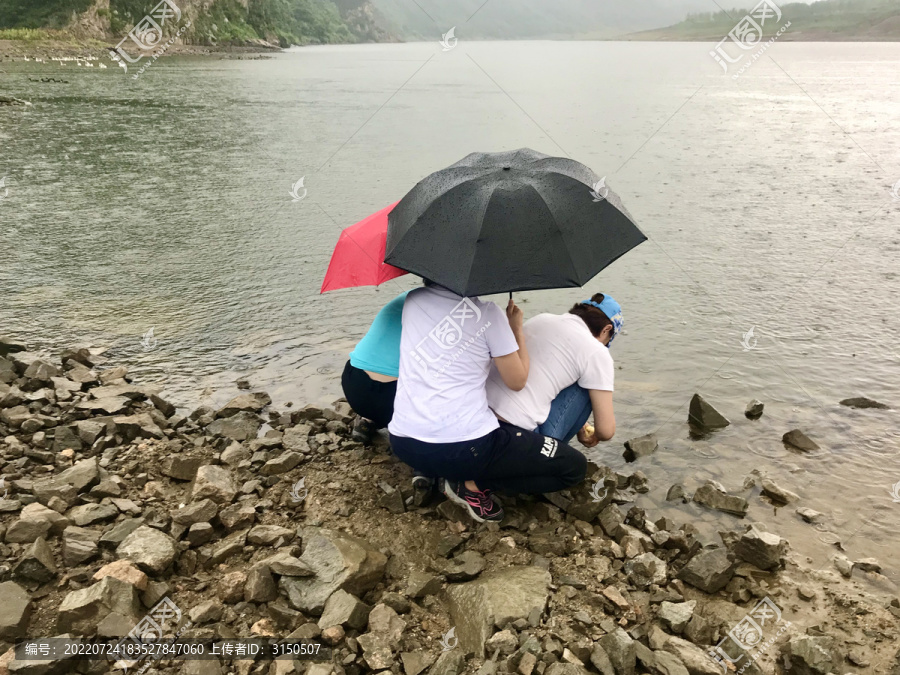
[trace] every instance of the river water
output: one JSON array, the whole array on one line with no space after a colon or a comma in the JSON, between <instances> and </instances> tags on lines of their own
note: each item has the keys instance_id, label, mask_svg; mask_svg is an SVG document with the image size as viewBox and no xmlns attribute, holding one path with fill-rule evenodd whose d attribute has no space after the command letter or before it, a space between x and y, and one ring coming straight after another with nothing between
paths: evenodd
<instances>
[{"instance_id":1,"label":"river water","mask_svg":"<svg viewBox=\"0 0 900 675\"><path fill-rule=\"evenodd\" d=\"M664 503L666 488L679 480L691 490L711 478L736 491L754 468L801 495L800 504L826 514L819 528L803 523L791 507L775 510L751 492L749 518L787 537L809 565L828 567L838 539L851 558L879 557L892 584L900 582L896 566L900 510L890 491L900 480L900 421L896 410L852 410L837 402L861 394L900 408L900 315L900 202L890 192L900 177L900 44L777 44L737 80L723 74L704 44L553 42L461 43L445 53L438 44L366 45L302 48L255 61L178 56L158 61L135 81L118 69L3 62L0 93L32 101L29 108L0 108L0 239L0 333L39 348L90 344L143 382L159 382L170 399L187 408L231 398L240 376L273 395L276 405L334 401L344 361L382 304L416 280L318 295L319 286L340 229L398 199L421 178L475 150L494 151L527 146L549 154L567 154L606 176L650 239L599 275L587 288L518 294L527 316L566 308L597 290L611 294L623 305L627 332L615 341L617 437L597 451L597 458L630 473L620 454L624 439L655 431L662 448L639 464L653 487L637 504L695 524L710 538L734 519L690 505ZM699 391L734 423L708 438L691 438L686 422L688 400ZM807 456L789 451L779 438L795 426L805 430L822 448ZM753 397L766 403L764 418L750 423L741 413ZM305 197L295 202L290 189L303 177ZM65 83L33 82L45 76ZM155 341L141 339L152 328Z\"/></svg>"}]
</instances>

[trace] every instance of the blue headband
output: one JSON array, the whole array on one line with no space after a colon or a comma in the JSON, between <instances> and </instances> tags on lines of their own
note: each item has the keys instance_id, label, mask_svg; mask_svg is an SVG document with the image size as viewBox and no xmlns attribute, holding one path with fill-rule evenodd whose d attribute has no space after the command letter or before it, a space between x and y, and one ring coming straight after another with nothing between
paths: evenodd
<instances>
[{"instance_id":1,"label":"blue headband","mask_svg":"<svg viewBox=\"0 0 900 675\"><path fill-rule=\"evenodd\" d=\"M623 327L624 321L621 311L621 306L611 297L605 296L602 303L597 303L589 299L581 302L581 304L592 306L600 310L609 318L613 325L613 333L610 339L610 343Z\"/></svg>"}]
</instances>

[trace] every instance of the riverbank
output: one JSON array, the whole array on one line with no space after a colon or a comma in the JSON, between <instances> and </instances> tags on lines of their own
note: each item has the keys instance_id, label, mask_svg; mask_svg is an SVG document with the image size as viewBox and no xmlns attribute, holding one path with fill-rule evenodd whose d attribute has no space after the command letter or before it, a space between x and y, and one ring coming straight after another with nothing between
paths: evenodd
<instances>
[{"instance_id":1,"label":"riverbank","mask_svg":"<svg viewBox=\"0 0 900 675\"><path fill-rule=\"evenodd\" d=\"M713 482L686 496L679 485L668 487L668 499L687 501L721 515L721 542L700 541L694 528L629 506L636 495L668 486L649 486L640 469L626 475L591 464L587 481L576 489L540 498L506 497L504 523L478 525L445 499L411 490L411 471L391 454L383 436L367 447L348 438L353 413L342 399L330 407L272 410L270 397L239 380L233 399L218 409L177 410L156 389L131 382L127 371L82 348L40 356L0 339L0 531L1 673L121 672L104 663L12 660L12 642L64 634L118 640L161 605L175 608L180 636L213 640L267 636L306 640L333 651L305 673L348 675L390 669L412 675L519 673L523 675L632 675L636 672L715 675L724 671L713 657L734 660L733 672L821 673L852 672L900 673L900 598L880 602L871 589L888 586L879 562L836 555L828 569L812 570L764 523L744 523L748 498L790 507L811 524L818 518L787 490L758 475L747 476L744 495L729 495ZM306 662L241 660L229 665L200 660L152 668L151 673L304 673ZM655 439L642 438L627 444L637 462L653 450ZM715 424L713 409L699 400L691 408L696 422Z\"/></svg>"}]
</instances>

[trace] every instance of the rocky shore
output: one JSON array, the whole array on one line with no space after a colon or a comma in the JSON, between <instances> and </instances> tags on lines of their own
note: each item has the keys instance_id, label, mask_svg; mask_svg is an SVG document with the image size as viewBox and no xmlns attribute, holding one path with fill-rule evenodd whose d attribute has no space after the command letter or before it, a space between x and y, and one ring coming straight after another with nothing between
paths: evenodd
<instances>
[{"instance_id":1,"label":"rocky shore","mask_svg":"<svg viewBox=\"0 0 900 675\"><path fill-rule=\"evenodd\" d=\"M871 582L882 580L880 562L837 556L827 569L816 570L792 553L789 543L761 523L746 523L747 500L710 481L690 496L674 484L666 496L722 512L720 542L700 541L695 528L628 505L650 486L640 469L628 475L590 464L588 479L576 489L543 497L503 497L507 518L500 524L475 524L452 502L411 489L411 471L392 455L384 437L367 447L350 439L352 412L342 399L329 408L271 409L271 398L239 381L235 397L221 409L178 410L153 388L131 382L126 368L109 364L82 347L49 357L0 340L0 673L182 673L196 675L357 675L374 672L414 675L588 675L721 675L725 673L785 673L791 675L900 674L900 599L880 600L869 592ZM137 624L164 604L176 619L167 635L220 640L251 636L308 641L328 648L328 658L159 661L155 663L15 659L13 644L52 636L126 638ZM811 523L817 515L763 475L751 475L745 485L761 488L757 498L792 506ZM729 422L698 395L691 404L691 423L720 426ZM658 446L652 436L627 441L625 455L636 466ZM813 443L797 429L785 443ZM746 415L762 415L762 405L752 402Z\"/></svg>"}]
</instances>

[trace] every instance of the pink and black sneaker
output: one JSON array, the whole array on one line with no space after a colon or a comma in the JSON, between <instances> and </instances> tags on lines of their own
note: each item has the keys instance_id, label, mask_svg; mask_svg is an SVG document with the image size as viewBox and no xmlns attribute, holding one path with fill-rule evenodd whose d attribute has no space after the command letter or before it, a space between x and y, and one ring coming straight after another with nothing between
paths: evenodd
<instances>
[{"instance_id":1,"label":"pink and black sneaker","mask_svg":"<svg viewBox=\"0 0 900 675\"><path fill-rule=\"evenodd\" d=\"M466 488L463 481L458 482L443 480L442 490L448 499L464 507L475 521L480 522L490 521L499 522L504 518L504 512L500 504L494 499L490 490L472 491Z\"/></svg>"}]
</instances>

